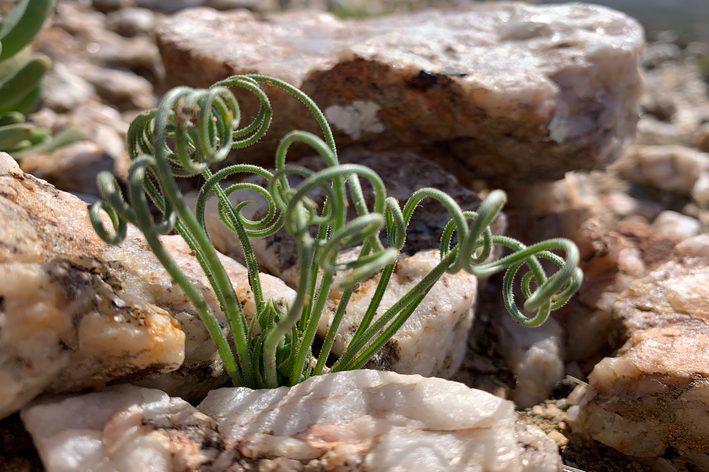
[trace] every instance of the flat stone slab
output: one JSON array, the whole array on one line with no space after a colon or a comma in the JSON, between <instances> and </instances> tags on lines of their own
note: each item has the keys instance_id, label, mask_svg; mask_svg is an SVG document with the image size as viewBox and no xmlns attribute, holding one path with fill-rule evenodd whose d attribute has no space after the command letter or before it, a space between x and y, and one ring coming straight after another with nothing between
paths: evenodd
<instances>
[{"instance_id":1,"label":"flat stone slab","mask_svg":"<svg viewBox=\"0 0 709 472\"><path fill-rule=\"evenodd\" d=\"M167 72L168 85L203 87L234 74L259 73L277 77L303 89L324 111L341 145L356 144L375 150L412 151L437 161L467 184L474 179L484 179L498 186L509 182L559 179L571 169L589 169L613 161L634 135L642 86L638 60L643 44L643 31L635 20L607 8L581 4L538 6L516 3L475 5L447 12L432 11L363 20L339 20L325 13L305 12L275 14L262 21L246 12L219 13L205 8L186 11L161 24L156 34ZM269 165L279 138L293 129L319 130L300 102L275 87L267 87L276 114L272 129L261 145L239 152L239 159ZM243 92L244 117L255 116L257 103Z\"/></svg>"},{"instance_id":2,"label":"flat stone slab","mask_svg":"<svg viewBox=\"0 0 709 472\"><path fill-rule=\"evenodd\" d=\"M630 456L653 460L673 450L672 460L691 464L699 470L709 470L709 455L707 451L707 426L709 422L709 272L709 235L702 235L682 241L675 249L675 258L647 276L634 282L619 296L614 308L616 319L622 326L624 344L615 357L605 359L597 364L589 378L590 389L581 406L578 418L573 423L574 430Z\"/></svg>"},{"instance_id":3,"label":"flat stone slab","mask_svg":"<svg viewBox=\"0 0 709 472\"><path fill-rule=\"evenodd\" d=\"M98 393L41 400L22 411L22 418L36 445L48 472L101 471L107 470L141 472L209 470L213 472L253 470L268 471L442 471L561 472L561 462L555 443L537 428L516 422L513 403L456 382L367 370L360 370L314 377L292 388L283 387L271 390L236 388L213 390L197 409L179 398L172 398L160 391L123 385Z\"/></svg>"}]
</instances>

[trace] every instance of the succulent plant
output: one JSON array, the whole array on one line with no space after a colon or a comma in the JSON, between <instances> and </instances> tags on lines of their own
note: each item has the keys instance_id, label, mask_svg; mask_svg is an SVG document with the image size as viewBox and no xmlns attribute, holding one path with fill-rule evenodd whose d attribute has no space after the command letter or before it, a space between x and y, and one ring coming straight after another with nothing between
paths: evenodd
<instances>
[{"instance_id":1,"label":"succulent plant","mask_svg":"<svg viewBox=\"0 0 709 472\"><path fill-rule=\"evenodd\" d=\"M0 151L9 152L14 158L19 159L30 152L48 152L77 139L80 133L74 128L69 128L53 139L50 130L34 126L25 122L25 115L33 111L40 103L45 83L45 75L51 66L51 61L46 55L33 53L30 44L54 8L56 0L20 0L10 13L3 18L0 27Z\"/></svg>"}]
</instances>

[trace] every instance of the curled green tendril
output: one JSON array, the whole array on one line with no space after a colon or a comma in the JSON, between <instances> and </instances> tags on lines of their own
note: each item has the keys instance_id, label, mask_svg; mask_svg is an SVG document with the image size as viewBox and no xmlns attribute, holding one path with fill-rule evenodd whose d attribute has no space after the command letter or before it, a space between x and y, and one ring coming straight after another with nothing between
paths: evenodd
<instances>
[{"instance_id":1,"label":"curled green tendril","mask_svg":"<svg viewBox=\"0 0 709 472\"><path fill-rule=\"evenodd\" d=\"M566 239L552 239L528 247L508 237L492 235L490 225L505 204L505 192L492 191L476 212L465 211L446 193L430 187L416 191L402 207L396 199L389 197L379 175L362 165L339 165L334 139L324 115L310 98L284 81L260 75L233 76L204 91L181 87L171 90L155 109L137 115L129 128L127 139L132 166L129 175L129 204L112 175L102 172L97 181L103 200L92 206L89 217L98 235L109 244L119 244L127 235L128 222L138 227L158 259L194 305L214 341L234 384L256 388L295 384L313 375L363 367L409 318L435 284L446 273L467 272L480 278L503 270L503 300L514 320L526 326L539 326L551 312L566 303L582 283L577 247ZM427 197L439 201L452 216L441 237L440 263L404 296L377 318L377 313L406 239L406 228L417 206ZM272 108L262 85L279 87L299 99L319 122L324 139L299 130L285 135L277 149L274 173L254 165L235 164L213 174L208 166L225 160L232 150L252 145L266 134L272 119ZM264 298L255 255L249 239L270 236L284 227L298 245L300 272L295 300L284 313ZM205 216L206 202L213 193L218 200L218 216L227 227L236 233L242 248L257 311L252 321L248 323L226 271L208 237ZM232 337L230 345L215 313L175 263L159 237L175 230L192 249L211 284ZM379 281L359 328L339 359L329 369L325 366L340 324L357 284L379 272ZM336 273L340 272L342 294L317 359L313 358L312 346ZM319 173L286 163L287 152L294 143L305 143L322 157L327 167ZM240 128L241 110L230 88L243 88L261 100L258 115L247 125ZM200 175L206 180L199 193L194 214L190 211L174 178ZM253 192L269 205L264 217L253 221L243 214L254 199L232 204L229 196L244 189ZM256 175L268 182L266 186L243 182L223 188L221 182L234 175ZM529 270L520 278L524 309L518 308L512 292L519 272L525 264ZM360 179L366 179L375 195L370 208L365 201ZM508 248L513 253L496 261L490 257L496 245ZM538 259L549 259L559 271L548 277ZM310 198L315 190L326 198L321 206ZM158 223L153 219L149 202L163 215ZM348 221L347 208L353 204L357 216ZM289 176L302 180L292 188ZM357 256L342 259L346 249ZM550 251L564 251L564 259ZM381 243L382 230L387 244Z\"/></svg>"}]
</instances>

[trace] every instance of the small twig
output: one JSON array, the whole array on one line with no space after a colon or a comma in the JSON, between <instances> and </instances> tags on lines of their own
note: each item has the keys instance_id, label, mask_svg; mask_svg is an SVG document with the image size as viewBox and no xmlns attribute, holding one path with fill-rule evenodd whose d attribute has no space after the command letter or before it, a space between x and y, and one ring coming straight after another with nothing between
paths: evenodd
<instances>
[{"instance_id":1,"label":"small twig","mask_svg":"<svg viewBox=\"0 0 709 472\"><path fill-rule=\"evenodd\" d=\"M585 387L589 387L589 384L586 382L579 379L575 377L570 375L566 375L566 377L567 379L572 381L578 385L581 385Z\"/></svg>"}]
</instances>

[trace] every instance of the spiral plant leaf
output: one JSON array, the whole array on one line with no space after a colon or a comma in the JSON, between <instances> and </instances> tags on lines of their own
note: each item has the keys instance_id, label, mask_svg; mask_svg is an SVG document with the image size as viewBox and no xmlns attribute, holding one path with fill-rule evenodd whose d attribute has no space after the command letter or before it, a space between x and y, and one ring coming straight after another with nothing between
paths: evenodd
<instances>
[{"instance_id":1,"label":"spiral plant leaf","mask_svg":"<svg viewBox=\"0 0 709 472\"><path fill-rule=\"evenodd\" d=\"M89 216L97 234L109 244L120 244L126 235L127 223L137 226L158 259L194 305L214 341L235 386L266 388L297 384L310 376L362 367L408 319L437 281L446 273L465 271L478 277L505 271L502 299L515 321L529 327L542 325L551 311L566 303L582 282L577 246L565 239L552 239L528 247L511 238L491 234L489 226L507 200L503 191L492 191L476 212L463 211L448 194L428 187L415 192L403 207L387 194L382 178L365 166L339 164L334 139L324 115L309 97L281 80L260 75L242 75L226 79L203 91L180 86L168 92L157 108L138 115L129 127L128 142L131 164L127 202L112 174L100 173L98 183L103 200L93 205ZM452 217L442 235L439 264L402 298L375 320L377 311L406 240L406 227L418 204L426 198L441 201ZM285 135L277 149L274 172L252 165L236 164L212 173L209 165L223 161L231 151L254 144L268 131L273 112L263 86L276 86L296 96L319 122L324 137L298 131ZM249 238L269 236L283 227L297 243L300 267L296 298L285 312L263 298L258 268ZM206 232L205 203L213 193L217 197L220 218L238 237L243 250L257 314L249 324L229 278ZM214 313L165 249L159 237L174 231L181 235L197 257L215 292L227 322L232 339L228 341ZM381 278L363 320L349 345L333 365L326 365L340 323L357 284L380 271ZM313 341L337 270L347 274L341 284L342 296L317 358L313 356ZM327 167L319 173L286 163L287 152L294 143L305 143L323 158ZM266 216L256 222L244 217L243 210L251 201L232 206L228 195L246 189L258 192L270 206ZM260 99L260 110L252 122L240 128L241 110L230 88L243 88ZM186 203L174 178L201 175L204 179L194 214ZM224 189L219 183L234 174L253 174L269 180L266 187L244 182ZM524 299L523 309L534 314L528 317L517 305L512 291L523 265L528 271L519 280ZM512 254L489 263L495 244L509 248ZM344 249L360 247L357 259L343 263L338 257ZM367 206L360 181L367 180L374 192L374 204ZM539 259L549 259L559 271L548 277ZM317 189L327 197L320 207L307 196ZM153 218L149 202L163 215L158 222ZM358 216L348 220L347 207L353 204ZM292 188L291 177L296 175L301 183ZM379 239L384 230L387 244ZM551 251L563 251L564 259Z\"/></svg>"}]
</instances>

